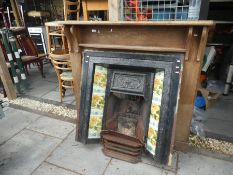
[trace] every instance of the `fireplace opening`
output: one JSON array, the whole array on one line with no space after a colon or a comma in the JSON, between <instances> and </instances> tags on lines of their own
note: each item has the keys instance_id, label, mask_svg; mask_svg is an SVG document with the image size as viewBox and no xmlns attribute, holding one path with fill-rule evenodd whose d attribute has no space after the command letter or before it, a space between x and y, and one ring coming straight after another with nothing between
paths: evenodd
<instances>
[{"instance_id":1,"label":"fireplace opening","mask_svg":"<svg viewBox=\"0 0 233 175\"><path fill-rule=\"evenodd\" d=\"M145 131L144 122L147 117L144 109L146 105L144 104L146 103L144 97L135 95L131 95L122 93L111 92L108 97L108 103L106 106L106 117L104 131L100 134L102 134L104 149L104 153L112 157L118 158L129 161L135 163L139 161L144 144L144 135ZM121 143L122 139L125 141ZM130 142L128 141L131 136ZM108 137L111 135L113 137Z\"/></svg>"},{"instance_id":2,"label":"fireplace opening","mask_svg":"<svg viewBox=\"0 0 233 175\"><path fill-rule=\"evenodd\" d=\"M109 96L108 105L107 103L106 121L106 125L104 129L105 130L110 130L136 138L143 142L144 140L143 135L144 137L143 116L146 118L145 113L143 109L145 101L144 97L139 96L123 94L119 93L111 93Z\"/></svg>"},{"instance_id":3,"label":"fireplace opening","mask_svg":"<svg viewBox=\"0 0 233 175\"><path fill-rule=\"evenodd\" d=\"M103 129L101 133L102 138L104 147L104 153L112 157L118 158L129 161L135 163L140 161L141 153L145 145L144 145L147 134L149 122L148 120L149 116L152 90L153 83L150 81L154 75L153 73L141 69L141 72L136 71L135 69L130 69L129 67L125 69L115 69L111 68L108 72L108 84L106 88L105 105L105 113L103 121Z\"/></svg>"}]
</instances>

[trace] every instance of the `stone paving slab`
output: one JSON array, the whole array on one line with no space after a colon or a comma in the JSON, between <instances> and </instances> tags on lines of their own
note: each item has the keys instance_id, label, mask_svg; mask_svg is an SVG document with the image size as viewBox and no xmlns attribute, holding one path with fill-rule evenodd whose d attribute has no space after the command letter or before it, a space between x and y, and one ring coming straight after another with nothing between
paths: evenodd
<instances>
[{"instance_id":1,"label":"stone paving slab","mask_svg":"<svg viewBox=\"0 0 233 175\"><path fill-rule=\"evenodd\" d=\"M61 141L62 140L52 137L48 136L32 131L26 130L24 130L12 138L10 140L0 147L0 174L3 175L28 175L32 173L34 169L36 169L48 156L55 148Z\"/></svg>"},{"instance_id":2,"label":"stone paving slab","mask_svg":"<svg viewBox=\"0 0 233 175\"><path fill-rule=\"evenodd\" d=\"M31 123L33 122L41 116L36 114L20 110L9 108L9 109L5 111L5 116L4 118L0 120L0 145L12 137L27 126Z\"/></svg>"},{"instance_id":3,"label":"stone paving slab","mask_svg":"<svg viewBox=\"0 0 233 175\"><path fill-rule=\"evenodd\" d=\"M205 134L209 137L210 137L218 139L223 139L227 141L233 141L233 121L223 120L219 119L215 119L209 118L205 123L204 131L208 133ZM232 114L233 116L233 113Z\"/></svg>"},{"instance_id":4,"label":"stone paving slab","mask_svg":"<svg viewBox=\"0 0 233 175\"><path fill-rule=\"evenodd\" d=\"M46 81L56 83L58 84L58 80L55 72L50 72L52 73L47 74L45 78Z\"/></svg>"},{"instance_id":5,"label":"stone paving slab","mask_svg":"<svg viewBox=\"0 0 233 175\"><path fill-rule=\"evenodd\" d=\"M78 142L75 141L75 132L71 132L73 133L60 145L46 161L60 167L63 167L70 170L81 174L88 175L102 175L110 161L110 158L105 156L102 152L102 146L99 144L93 144L83 145L82 143Z\"/></svg>"},{"instance_id":6,"label":"stone paving slab","mask_svg":"<svg viewBox=\"0 0 233 175\"><path fill-rule=\"evenodd\" d=\"M207 120L204 123L204 130L206 131L206 135L209 137L228 141L232 142L233 140L233 134L232 136L233 130L233 110L232 106L233 102L233 93L231 93L227 96L220 96L220 97L214 106L211 107L204 112L203 115Z\"/></svg>"},{"instance_id":7,"label":"stone paving slab","mask_svg":"<svg viewBox=\"0 0 233 175\"><path fill-rule=\"evenodd\" d=\"M59 91L53 91L55 90L51 91L41 97L41 98L45 99L52 100L59 102L60 102L60 98ZM75 99L75 97L73 93L74 92L71 92L67 90L67 91L63 99L63 103L71 104Z\"/></svg>"},{"instance_id":8,"label":"stone paving slab","mask_svg":"<svg viewBox=\"0 0 233 175\"><path fill-rule=\"evenodd\" d=\"M179 164L178 175L233 175L233 163L226 161L209 157L204 156L202 155L190 153L184 154L185 153L180 153L179 156Z\"/></svg>"},{"instance_id":9,"label":"stone paving slab","mask_svg":"<svg viewBox=\"0 0 233 175\"><path fill-rule=\"evenodd\" d=\"M233 175L233 163L231 162L218 159L198 154L192 153L185 154L179 153L179 159L178 164L179 168L177 173L176 173L153 166L151 159L143 158L143 162L137 164L133 164L123 161L109 158L102 153L102 145L98 144L92 144L84 145L81 143L75 141L75 137L74 124L40 116L33 113L23 111L10 108L6 111L7 116L4 119L0 120L0 141L6 142L0 146L0 175L28 175L32 173L32 175L84 175L158 175L229 175ZM66 137L71 131L72 133L68 137Z\"/></svg>"},{"instance_id":10,"label":"stone paving slab","mask_svg":"<svg viewBox=\"0 0 233 175\"><path fill-rule=\"evenodd\" d=\"M106 170L106 171L104 175L161 175L162 173L162 169L146 164L139 162L141 163L134 164L119 160L113 159L112 159L109 165Z\"/></svg>"},{"instance_id":11,"label":"stone paving slab","mask_svg":"<svg viewBox=\"0 0 233 175\"><path fill-rule=\"evenodd\" d=\"M174 152L172 156L171 163L169 166L164 166L156 163L156 162L152 157L145 154L142 154L142 158L141 159L142 163L147 164L152 166L156 166L156 167L164 169L164 171L171 172L171 173L176 171L177 169L178 153L176 152Z\"/></svg>"},{"instance_id":12,"label":"stone paving slab","mask_svg":"<svg viewBox=\"0 0 233 175\"><path fill-rule=\"evenodd\" d=\"M29 90L27 91L26 95L38 97L40 97L57 88L55 87L58 87L58 83L55 83L49 82L45 80L40 80L36 81L32 81L30 84Z\"/></svg>"},{"instance_id":13,"label":"stone paving slab","mask_svg":"<svg viewBox=\"0 0 233 175\"><path fill-rule=\"evenodd\" d=\"M45 162L46 163L42 163L42 165L33 173L31 174L34 175L81 175L76 173L75 173L53 165Z\"/></svg>"},{"instance_id":14,"label":"stone paving slab","mask_svg":"<svg viewBox=\"0 0 233 175\"><path fill-rule=\"evenodd\" d=\"M75 128L75 124L70 123L59 120L46 117L41 117L35 122L34 122L27 127L28 129L32 130L49 135L55 137L59 137L57 138L63 139Z\"/></svg>"},{"instance_id":15,"label":"stone paving slab","mask_svg":"<svg viewBox=\"0 0 233 175\"><path fill-rule=\"evenodd\" d=\"M75 101L71 101L73 102L70 104L75 105L76 105L76 100L73 100Z\"/></svg>"},{"instance_id":16,"label":"stone paving slab","mask_svg":"<svg viewBox=\"0 0 233 175\"><path fill-rule=\"evenodd\" d=\"M162 170L162 175L177 175L175 173L170 171L164 170Z\"/></svg>"}]
</instances>

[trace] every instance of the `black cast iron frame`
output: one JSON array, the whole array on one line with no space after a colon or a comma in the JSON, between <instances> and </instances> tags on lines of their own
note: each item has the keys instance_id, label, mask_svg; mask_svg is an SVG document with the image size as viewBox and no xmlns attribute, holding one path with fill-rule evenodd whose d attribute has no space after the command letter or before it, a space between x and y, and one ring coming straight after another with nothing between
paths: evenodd
<instances>
[{"instance_id":1,"label":"black cast iron frame","mask_svg":"<svg viewBox=\"0 0 233 175\"><path fill-rule=\"evenodd\" d=\"M76 135L76 139L84 143L94 143L99 142L99 139L88 139L88 130L89 126L90 112L92 92L92 88L93 80L95 69L95 65L100 65L105 67L118 66L123 66L127 69L127 68L137 68L148 69L148 72L155 72L156 69L164 69L165 73L161 106L160 113L160 118L158 132L158 136L156 145L155 160L160 163L165 164L167 163L170 150L170 146L172 134L172 129L176 107L178 92L180 76L181 76L180 72L183 58L183 54L153 54L135 53L109 52L85 51L82 72L81 102L80 107L80 115L79 123ZM147 132L149 124L149 116L145 127Z\"/></svg>"}]
</instances>

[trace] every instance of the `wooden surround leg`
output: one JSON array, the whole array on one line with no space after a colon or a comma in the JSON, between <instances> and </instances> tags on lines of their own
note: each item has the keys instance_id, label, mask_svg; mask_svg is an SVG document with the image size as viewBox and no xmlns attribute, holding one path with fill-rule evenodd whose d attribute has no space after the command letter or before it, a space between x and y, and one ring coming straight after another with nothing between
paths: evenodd
<instances>
[{"instance_id":1,"label":"wooden surround leg","mask_svg":"<svg viewBox=\"0 0 233 175\"><path fill-rule=\"evenodd\" d=\"M190 51L186 53L184 62L183 73L180 92L180 98L178 108L176 128L175 143L175 149L184 151L188 149L188 138L189 140L191 122L193 114L195 98L196 98L196 94L199 81L199 77L201 72L201 67L204 54L204 52L207 40L208 31L207 27L203 27L203 30L198 32L199 31L194 31L192 32L190 40L188 42L186 47L191 47L186 50L190 50Z\"/></svg>"},{"instance_id":2,"label":"wooden surround leg","mask_svg":"<svg viewBox=\"0 0 233 175\"><path fill-rule=\"evenodd\" d=\"M76 99L77 117L77 125L75 126L79 126L78 124L79 122L80 101L81 97L81 81L82 63L82 50L79 46L79 41L80 31L74 28L66 26L64 29L64 32L68 40L70 57L72 69L73 82L75 98ZM80 129L77 127L76 129L77 131ZM78 137L76 133L76 139L77 141L77 137Z\"/></svg>"}]
</instances>

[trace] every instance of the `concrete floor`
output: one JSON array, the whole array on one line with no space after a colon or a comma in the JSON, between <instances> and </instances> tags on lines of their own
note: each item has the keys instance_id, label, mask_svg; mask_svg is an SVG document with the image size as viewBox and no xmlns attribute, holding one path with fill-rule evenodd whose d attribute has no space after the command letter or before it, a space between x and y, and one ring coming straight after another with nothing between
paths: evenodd
<instances>
[{"instance_id":1,"label":"concrete floor","mask_svg":"<svg viewBox=\"0 0 233 175\"><path fill-rule=\"evenodd\" d=\"M205 111L204 115L207 119L205 123L204 124L204 128L207 136L210 137L225 140L233 142L233 94L232 92L228 95L230 96L221 96L218 100L213 106L206 110L206 113Z\"/></svg>"},{"instance_id":2,"label":"concrete floor","mask_svg":"<svg viewBox=\"0 0 233 175\"><path fill-rule=\"evenodd\" d=\"M96 144L84 145L75 141L75 125L73 124L58 120L49 118L32 113L11 108L10 108L5 111L6 117L0 120L0 174L3 175L58 175L139 175L208 175L233 175L233 163L226 161L192 153L185 154L181 153L178 153L178 167L176 172L174 172L159 168L145 161L135 164L133 164L105 156L101 151L102 147L100 144Z\"/></svg>"},{"instance_id":3,"label":"concrete floor","mask_svg":"<svg viewBox=\"0 0 233 175\"><path fill-rule=\"evenodd\" d=\"M170 171L156 167L150 160L143 159L141 163L134 164L106 157L102 152L102 146L99 144L84 145L74 140L75 130L75 125L73 124L54 119L49 118L29 112L9 108L5 113L6 117L0 120L0 174L3 175L30 175L81 175L147 175L208 175L233 175L233 163L226 161L192 153L184 154L178 152L177 165L177 171ZM207 120L205 124L205 129L209 136L214 137L220 136L222 138L232 138L233 128L233 110L232 106L233 102L233 94L227 97L221 97L216 105L206 111ZM58 91L58 84L56 75L51 65L46 64L44 70L46 78L42 78L36 68L30 68L28 78L30 86L26 96L43 100L47 100L53 102L60 102ZM68 91L64 99L64 104L75 105L73 93Z\"/></svg>"},{"instance_id":4,"label":"concrete floor","mask_svg":"<svg viewBox=\"0 0 233 175\"><path fill-rule=\"evenodd\" d=\"M55 72L54 69L50 63L48 63L44 65L44 72L45 78L42 78L37 68L38 67L33 67L33 64L29 70L29 76L27 76L30 86L29 86L28 90L25 95L34 98L34 97L43 100L58 103L56 102L60 102L60 98L59 94L57 77ZM68 104L75 105L75 99L74 95L72 91L68 89L63 100L64 105L65 104Z\"/></svg>"}]
</instances>

